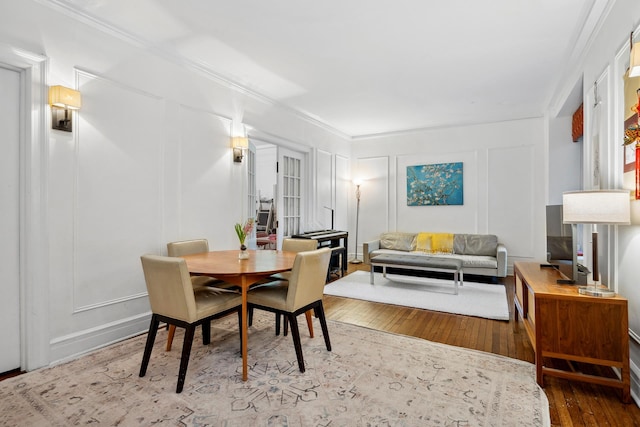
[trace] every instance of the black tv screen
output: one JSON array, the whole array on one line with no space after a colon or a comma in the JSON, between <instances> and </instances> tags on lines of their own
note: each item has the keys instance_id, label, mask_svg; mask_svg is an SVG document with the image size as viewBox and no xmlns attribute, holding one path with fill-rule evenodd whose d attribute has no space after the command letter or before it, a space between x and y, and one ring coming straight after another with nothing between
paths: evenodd
<instances>
[{"instance_id":1,"label":"black tv screen","mask_svg":"<svg viewBox=\"0 0 640 427\"><path fill-rule=\"evenodd\" d=\"M577 255L576 226L569 224L563 224L562 205L548 205L546 208L546 234L547 262L559 270L566 276L569 281L573 281L577 280L577 267L578 269Z\"/></svg>"}]
</instances>

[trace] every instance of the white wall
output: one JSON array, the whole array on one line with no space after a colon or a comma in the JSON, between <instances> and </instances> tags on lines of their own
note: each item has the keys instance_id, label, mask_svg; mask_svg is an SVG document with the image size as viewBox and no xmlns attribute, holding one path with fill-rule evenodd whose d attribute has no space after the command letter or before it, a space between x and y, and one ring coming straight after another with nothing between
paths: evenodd
<instances>
[{"instance_id":1,"label":"white wall","mask_svg":"<svg viewBox=\"0 0 640 427\"><path fill-rule=\"evenodd\" d=\"M548 205L557 205L562 204L562 193L566 191L582 190L582 151L583 143L581 138L578 142L573 142L571 133L572 125L572 116L553 118L549 120L549 186Z\"/></svg>"},{"instance_id":2,"label":"white wall","mask_svg":"<svg viewBox=\"0 0 640 427\"><path fill-rule=\"evenodd\" d=\"M34 142L33 154L44 156L41 169L24 171L45 189L42 219L36 214L34 223L45 259L37 262L30 256L26 270L30 278L44 274L48 280L36 281L28 293L40 299L32 307L48 306L47 316L30 309L26 314L30 332L26 351L36 354L28 370L70 357L148 329L149 308L139 258L144 253L166 253L166 241L205 236L214 250L238 247L232 225L245 215L245 163L234 164L229 140L231 119L239 115L252 132L268 135L271 139L323 151L328 161L351 156L345 141L313 123L269 103L238 92L185 65L154 55L152 51L106 29L100 31L57 10L54 3L25 0L14 4L0 3L0 39L11 47L41 54L48 60L48 83L79 88L83 98L82 108L75 116L74 133L47 130L48 145L45 138ZM339 213L346 222L346 209Z\"/></svg>"},{"instance_id":3,"label":"white wall","mask_svg":"<svg viewBox=\"0 0 640 427\"><path fill-rule=\"evenodd\" d=\"M360 246L362 242L375 239L384 231L479 233L496 234L508 250L508 260L510 270L514 260L544 259L544 218L546 171L544 121L540 118L481 125L439 129L358 141L353 144L353 175L363 179L360 218ZM464 178L464 204L460 206L406 206L406 166L444 162L463 162ZM350 252L356 251L352 245Z\"/></svg>"},{"instance_id":4,"label":"white wall","mask_svg":"<svg viewBox=\"0 0 640 427\"><path fill-rule=\"evenodd\" d=\"M599 33L592 39L585 57L571 65L566 84L557 93L569 93L581 74L585 85L583 94L585 109L585 132L583 152L583 188L618 188L633 189L633 185L625 184L623 178L623 150L622 145L624 112L623 107L623 76L628 66L629 50L629 32L633 30L638 42L640 31L640 2L633 0L618 0L611 3L609 14L602 24ZM599 264L603 282L628 299L629 309L629 325L633 335L640 341L640 289L637 284L637 279L640 275L640 265L637 261L640 256L640 228L637 223L630 226L600 227L598 244L600 252ZM632 396L639 403L640 389L640 342L633 338L630 342L632 374ZM595 112L594 84L585 82L597 82L600 113ZM594 182L593 172L597 163L600 169L600 183ZM640 201L632 201L632 211L640 211ZM594 155L596 146L598 140L598 158ZM585 248L585 255L589 255L590 249Z\"/></svg>"}]
</instances>

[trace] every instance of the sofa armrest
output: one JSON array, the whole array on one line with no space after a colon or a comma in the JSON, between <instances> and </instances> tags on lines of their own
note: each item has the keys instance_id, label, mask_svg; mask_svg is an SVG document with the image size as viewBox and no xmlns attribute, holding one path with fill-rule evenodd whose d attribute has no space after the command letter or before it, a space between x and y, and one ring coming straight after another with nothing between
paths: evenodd
<instances>
[{"instance_id":1,"label":"sofa armrest","mask_svg":"<svg viewBox=\"0 0 640 427\"><path fill-rule=\"evenodd\" d=\"M497 277L507 277L507 251L506 247L502 244L498 243L496 256L497 260Z\"/></svg>"},{"instance_id":2,"label":"sofa armrest","mask_svg":"<svg viewBox=\"0 0 640 427\"><path fill-rule=\"evenodd\" d=\"M380 240L373 240L375 241L364 242L363 245L363 253L364 263L366 264L370 264L370 252L380 249Z\"/></svg>"}]
</instances>

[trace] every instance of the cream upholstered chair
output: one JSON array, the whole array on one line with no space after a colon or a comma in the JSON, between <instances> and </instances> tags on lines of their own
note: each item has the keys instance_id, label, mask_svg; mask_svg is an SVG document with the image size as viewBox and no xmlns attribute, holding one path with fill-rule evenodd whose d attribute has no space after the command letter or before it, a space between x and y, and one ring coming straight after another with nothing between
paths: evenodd
<instances>
[{"instance_id":1,"label":"cream upholstered chair","mask_svg":"<svg viewBox=\"0 0 640 427\"><path fill-rule=\"evenodd\" d=\"M296 252L296 253L316 250L318 247L318 241L314 239L305 239L287 238L283 239L282 246L282 250L285 251ZM291 273L290 270L286 272L279 273L269 276L272 278L288 280Z\"/></svg>"},{"instance_id":2,"label":"cream upholstered chair","mask_svg":"<svg viewBox=\"0 0 640 427\"><path fill-rule=\"evenodd\" d=\"M141 260L152 312L152 316L139 375L141 377L145 376L160 321L176 326L185 328L185 334L179 371L176 392L180 393L183 388L196 326L202 325L203 339L203 345L210 344L210 320L235 312L238 313L239 323L242 299L239 294L206 287L194 288L184 259L154 255L142 255Z\"/></svg>"},{"instance_id":3,"label":"cream upholstered chair","mask_svg":"<svg viewBox=\"0 0 640 427\"><path fill-rule=\"evenodd\" d=\"M303 239L287 238L283 240L282 249L284 251L296 252L296 253L316 250L318 247L318 241L314 239ZM292 272L288 271L271 275L268 280L279 280L276 282L265 283L266 286L287 286L287 282ZM314 336L312 317L311 310L305 312L310 337L313 338ZM280 332L281 316L276 313L276 335L279 335ZM284 335L287 336L287 324L285 318L284 331Z\"/></svg>"},{"instance_id":4,"label":"cream upholstered chair","mask_svg":"<svg viewBox=\"0 0 640 427\"><path fill-rule=\"evenodd\" d=\"M330 248L322 248L311 251L301 252L297 254L288 282L288 286L261 286L251 290L246 297L250 307L274 312L278 315L283 314L289 323L300 371L304 373L305 369L297 320L298 315L313 309L320 322L327 350L332 351L323 306L323 297L326 280L326 274L329 264L331 253Z\"/></svg>"},{"instance_id":5,"label":"cream upholstered chair","mask_svg":"<svg viewBox=\"0 0 640 427\"><path fill-rule=\"evenodd\" d=\"M167 243L167 252L169 257L178 257L198 253L209 252L208 239L194 239L192 240L176 241ZM224 284L226 283L214 278L206 276L192 276L191 280L194 286L207 286ZM228 287L224 285L220 287Z\"/></svg>"},{"instance_id":6,"label":"cream upholstered chair","mask_svg":"<svg viewBox=\"0 0 640 427\"><path fill-rule=\"evenodd\" d=\"M168 256L173 257L178 257L198 253L209 252L208 239L193 239L191 240L176 241L167 243L167 248ZM224 289L228 289L235 288L235 285L223 281L209 276L191 276L191 280L194 287L212 286ZM175 325L169 325L166 347L166 351L170 351L172 346L173 339L175 332Z\"/></svg>"}]
</instances>

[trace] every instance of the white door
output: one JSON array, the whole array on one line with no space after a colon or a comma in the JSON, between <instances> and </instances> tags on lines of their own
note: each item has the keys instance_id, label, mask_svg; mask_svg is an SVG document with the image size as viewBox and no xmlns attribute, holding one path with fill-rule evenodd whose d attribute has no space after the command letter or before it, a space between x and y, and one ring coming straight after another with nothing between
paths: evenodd
<instances>
[{"instance_id":1,"label":"white door","mask_svg":"<svg viewBox=\"0 0 640 427\"><path fill-rule=\"evenodd\" d=\"M20 160L19 151L20 73L0 63L0 147L0 220L0 278L0 288L2 295L0 299L0 316L2 323L0 330L0 373L20 368L20 345L19 248L20 210L19 197L19 170Z\"/></svg>"},{"instance_id":2,"label":"white door","mask_svg":"<svg viewBox=\"0 0 640 427\"><path fill-rule=\"evenodd\" d=\"M283 237L291 236L300 232L304 210L303 211L304 201L303 195L304 183L304 154L278 147L277 190L277 199L276 208L278 249L280 249Z\"/></svg>"},{"instance_id":3,"label":"white door","mask_svg":"<svg viewBox=\"0 0 640 427\"><path fill-rule=\"evenodd\" d=\"M256 149L254 144L249 139L249 146L245 156L247 163L247 207L246 218L257 218L257 194L256 171ZM256 227L255 226L250 237L250 242L255 242ZM252 243L250 248L255 248L255 245Z\"/></svg>"}]
</instances>

